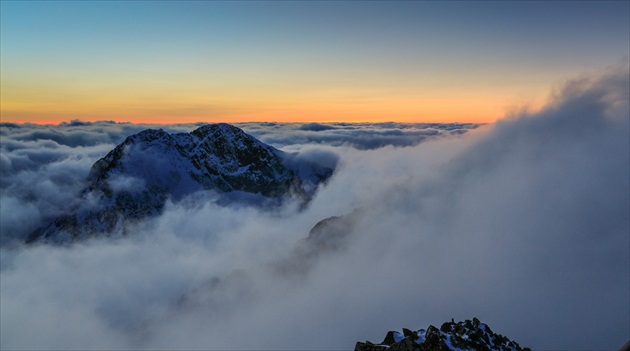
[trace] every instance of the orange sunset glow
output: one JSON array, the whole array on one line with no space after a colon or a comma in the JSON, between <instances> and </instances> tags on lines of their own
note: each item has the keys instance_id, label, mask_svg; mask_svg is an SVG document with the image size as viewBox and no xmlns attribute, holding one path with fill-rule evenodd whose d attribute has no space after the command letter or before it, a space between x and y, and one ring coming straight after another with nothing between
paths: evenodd
<instances>
[{"instance_id":1,"label":"orange sunset glow","mask_svg":"<svg viewBox=\"0 0 630 351\"><path fill-rule=\"evenodd\" d=\"M232 122L261 121L296 122L320 121L375 122L389 121L412 122L460 122L485 123L492 122L504 115L511 108L523 105L531 106L541 103L542 97L531 91L527 95L528 101L515 92L473 91L398 91L355 89L333 89L317 91L292 91L288 88L282 91L251 91L239 92L236 87L230 91L222 93L211 90L205 93L188 89L165 89L153 86L132 88L99 86L97 82L90 83L88 87L57 87L37 85L3 83L2 120L6 122L56 124L73 118L87 121L104 120L127 121L142 123L183 123L204 121L211 122L223 121Z\"/></svg>"},{"instance_id":2,"label":"orange sunset glow","mask_svg":"<svg viewBox=\"0 0 630 351\"><path fill-rule=\"evenodd\" d=\"M548 24L551 35L538 37L517 24L505 28L498 19L515 10L501 5L484 15L477 26L466 21L461 12L431 3L407 3L337 4L329 8L321 4L241 3L172 4L163 2L77 3L56 2L28 3L2 1L2 62L0 118L3 122L28 123L56 123L73 119L126 121L140 123L275 121L301 122L320 121L482 122L494 122L515 108L541 106L550 87L563 83L567 78L599 69L624 57L628 50L617 44L622 38L615 32L592 43L599 49L587 46L588 32L581 41L569 41ZM176 27L163 27L162 22L179 23ZM137 13L150 13L151 17L137 17ZM558 42L569 46L561 51Z\"/></svg>"}]
</instances>

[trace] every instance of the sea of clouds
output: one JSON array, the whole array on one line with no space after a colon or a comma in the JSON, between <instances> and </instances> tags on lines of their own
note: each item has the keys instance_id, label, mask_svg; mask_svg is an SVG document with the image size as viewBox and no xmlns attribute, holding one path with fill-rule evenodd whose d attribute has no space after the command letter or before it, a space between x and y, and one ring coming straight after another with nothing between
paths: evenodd
<instances>
[{"instance_id":1,"label":"sea of clouds","mask_svg":"<svg viewBox=\"0 0 630 351\"><path fill-rule=\"evenodd\" d=\"M616 349L630 338L630 219L630 154L629 75L627 65L600 74L572 80L553 93L547 106L539 111L521 110L492 125L443 124L247 123L237 125L266 143L337 168L333 176L304 210L292 202L270 212L247 206L220 206L202 193L168 205L161 216L132 226L129 237L94 239L68 246L24 245L23 238L76 202L92 164L128 136L150 127L175 132L194 130L196 125L153 126L123 123L74 121L56 126L0 124L0 245L0 349L352 349L356 341L379 341L389 329L417 328L476 317L523 346L539 349ZM350 214L352 218L335 248L307 257L297 248L320 219Z\"/></svg>"}]
</instances>

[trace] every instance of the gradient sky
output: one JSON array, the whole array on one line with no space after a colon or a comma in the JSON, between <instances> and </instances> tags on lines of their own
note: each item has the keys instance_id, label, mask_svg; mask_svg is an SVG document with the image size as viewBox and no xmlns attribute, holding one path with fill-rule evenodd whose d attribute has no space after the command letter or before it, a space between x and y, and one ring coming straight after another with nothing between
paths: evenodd
<instances>
[{"instance_id":1,"label":"gradient sky","mask_svg":"<svg viewBox=\"0 0 630 351\"><path fill-rule=\"evenodd\" d=\"M628 1L490 2L315 2L113 1L1 1L1 122L56 123L73 119L164 123L210 121L323 121L492 122L512 109L528 105L536 107L543 103L550 89L573 77L624 62L630 55L630 10Z\"/></svg>"}]
</instances>

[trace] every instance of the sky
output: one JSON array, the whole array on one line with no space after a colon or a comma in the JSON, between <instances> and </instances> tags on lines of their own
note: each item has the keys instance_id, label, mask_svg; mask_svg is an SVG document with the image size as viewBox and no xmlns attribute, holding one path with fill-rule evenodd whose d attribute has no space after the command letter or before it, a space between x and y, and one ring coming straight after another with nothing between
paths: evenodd
<instances>
[{"instance_id":1,"label":"sky","mask_svg":"<svg viewBox=\"0 0 630 351\"><path fill-rule=\"evenodd\" d=\"M630 11L628 1L438 2L243 1L238 2L190 1L0 1L1 122L56 123L78 119L85 121L106 120L145 123L242 122L250 121L315 122L345 121L350 122L490 122L523 107L535 109L544 106L549 87L559 87L572 77L595 72L628 59L630 55Z\"/></svg>"},{"instance_id":2,"label":"sky","mask_svg":"<svg viewBox=\"0 0 630 351\"><path fill-rule=\"evenodd\" d=\"M630 98L630 71L626 62L593 75L576 77L549 94L548 103L539 111L521 111L490 125L378 123L243 123L237 125L263 141L299 157L335 168L330 180L319 187L306 207L290 199L271 210L243 203L220 204L221 193L200 192L168 201L160 215L125 224L126 237L116 228L110 234L64 246L45 243L24 244L25 237L77 206L93 206L98 197L84 195L91 166L128 136L148 128L162 128L171 133L193 131L199 124L156 125L75 121L54 125L0 123L0 350L351 350L357 341L381 342L388 330L420 329L475 317L488 324L492 330L535 350L617 350L630 339ZM323 231L319 237L326 245L306 239L319 220L340 215L347 221L340 231Z\"/></svg>"}]
</instances>

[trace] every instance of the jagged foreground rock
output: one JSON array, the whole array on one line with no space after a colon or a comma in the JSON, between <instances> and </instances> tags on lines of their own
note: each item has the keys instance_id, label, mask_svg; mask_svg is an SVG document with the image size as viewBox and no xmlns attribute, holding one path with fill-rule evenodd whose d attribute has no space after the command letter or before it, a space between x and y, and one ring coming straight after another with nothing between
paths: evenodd
<instances>
[{"instance_id":1,"label":"jagged foreground rock","mask_svg":"<svg viewBox=\"0 0 630 351\"><path fill-rule=\"evenodd\" d=\"M332 174L332 169L299 159L293 154L284 152L262 142L229 124L212 124L203 126L189 133L170 134L161 129L155 130L150 129L131 136L93 165L87 179L87 187L81 195L80 201L65 215L58 217L49 225L34 232L26 241L69 242L93 236L125 231L125 224L148 217L159 215L168 199L176 202L199 190L210 190L221 194L220 201L241 201L248 204L268 205L281 202L285 198L291 196L305 203L309 201L320 183L327 180Z\"/></svg>"},{"instance_id":2,"label":"jagged foreground rock","mask_svg":"<svg viewBox=\"0 0 630 351\"><path fill-rule=\"evenodd\" d=\"M475 318L468 320L462 322L446 322L439 329L431 325L425 330L412 331L408 329L403 329L403 333L392 331L388 332L384 340L379 344L374 344L370 342L357 342L354 351L451 351L466 350L483 351L529 351L529 348L521 348L517 342L509 340L507 337L494 333L488 326Z\"/></svg>"}]
</instances>

